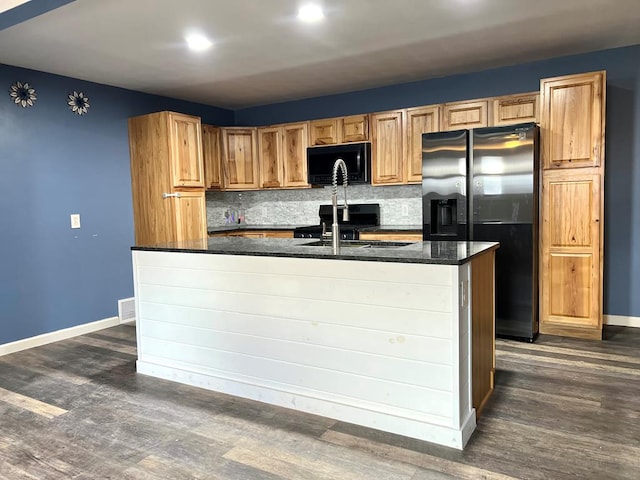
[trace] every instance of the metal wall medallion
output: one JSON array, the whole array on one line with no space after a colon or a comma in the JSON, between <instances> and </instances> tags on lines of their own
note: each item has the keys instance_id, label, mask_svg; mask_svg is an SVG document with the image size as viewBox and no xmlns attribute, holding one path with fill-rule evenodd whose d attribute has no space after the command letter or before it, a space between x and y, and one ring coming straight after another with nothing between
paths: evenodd
<instances>
[{"instance_id":1,"label":"metal wall medallion","mask_svg":"<svg viewBox=\"0 0 640 480\"><path fill-rule=\"evenodd\" d=\"M28 84L30 83L14 82L16 83L12 84L9 90L10 96L14 103L21 106L21 107L26 108L33 106L37 98L36 90Z\"/></svg>"},{"instance_id":2,"label":"metal wall medallion","mask_svg":"<svg viewBox=\"0 0 640 480\"><path fill-rule=\"evenodd\" d=\"M89 98L85 96L82 92L78 92L74 91L73 93L68 95L68 99L67 103L70 109L75 113L80 115L86 114L90 106L89 102Z\"/></svg>"}]
</instances>

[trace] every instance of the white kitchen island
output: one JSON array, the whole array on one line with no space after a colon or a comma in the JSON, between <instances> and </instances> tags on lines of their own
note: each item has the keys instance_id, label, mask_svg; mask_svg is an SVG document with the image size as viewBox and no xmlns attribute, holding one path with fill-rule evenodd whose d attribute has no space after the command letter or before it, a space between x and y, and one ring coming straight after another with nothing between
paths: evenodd
<instances>
[{"instance_id":1,"label":"white kitchen island","mask_svg":"<svg viewBox=\"0 0 640 480\"><path fill-rule=\"evenodd\" d=\"M342 248L342 255L332 256L329 247L303 246L309 240L225 238L214 238L196 243L132 248L137 319L138 372L216 391L307 412L460 449L464 447L476 426L476 415L493 391L494 359L494 243L423 242L399 248Z\"/></svg>"}]
</instances>

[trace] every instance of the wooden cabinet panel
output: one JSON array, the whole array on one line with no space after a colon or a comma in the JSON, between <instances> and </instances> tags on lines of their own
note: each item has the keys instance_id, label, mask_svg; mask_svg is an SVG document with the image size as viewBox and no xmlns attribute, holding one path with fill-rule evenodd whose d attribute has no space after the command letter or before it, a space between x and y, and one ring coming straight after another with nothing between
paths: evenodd
<instances>
[{"instance_id":1,"label":"wooden cabinet panel","mask_svg":"<svg viewBox=\"0 0 640 480\"><path fill-rule=\"evenodd\" d=\"M172 112L168 114L170 125L171 138L170 143L172 175L172 183L174 187L204 187L204 175L202 155L201 125L199 118Z\"/></svg>"},{"instance_id":2,"label":"wooden cabinet panel","mask_svg":"<svg viewBox=\"0 0 640 480\"><path fill-rule=\"evenodd\" d=\"M209 233L210 237L221 237L229 236L251 238L293 238L293 230L235 230L233 231L226 231Z\"/></svg>"},{"instance_id":3,"label":"wooden cabinet panel","mask_svg":"<svg viewBox=\"0 0 640 480\"><path fill-rule=\"evenodd\" d=\"M258 145L260 169L260 184L262 188L279 188L283 186L283 167L282 144L282 133L280 127L268 127L264 128L258 128Z\"/></svg>"},{"instance_id":4,"label":"wooden cabinet panel","mask_svg":"<svg viewBox=\"0 0 640 480\"><path fill-rule=\"evenodd\" d=\"M600 219L602 208L601 185L602 177L595 169L577 171L563 170L545 172L543 179L541 236L541 276L540 280L541 304L540 332L589 338L601 338L602 332L602 227Z\"/></svg>"},{"instance_id":5,"label":"wooden cabinet panel","mask_svg":"<svg viewBox=\"0 0 640 480\"><path fill-rule=\"evenodd\" d=\"M308 123L287 124L283 126L282 130L284 174L284 187L305 187L309 186L308 182L306 150L308 145Z\"/></svg>"},{"instance_id":6,"label":"wooden cabinet panel","mask_svg":"<svg viewBox=\"0 0 640 480\"><path fill-rule=\"evenodd\" d=\"M368 141L368 115L353 115L355 116L341 117L340 139L339 143L359 142Z\"/></svg>"},{"instance_id":7,"label":"wooden cabinet panel","mask_svg":"<svg viewBox=\"0 0 640 480\"><path fill-rule=\"evenodd\" d=\"M190 239L206 237L206 212L203 186L193 187L194 179L200 174L204 186L202 159L202 154L195 155L191 147L202 151L199 119L171 112L160 112L131 118L128 122L129 134L132 196L136 245L148 245L176 241L183 238ZM198 206L180 207L192 201L191 197L198 198ZM175 185L176 177L183 181L186 185ZM200 159L200 165L193 164L194 159ZM178 165L173 164L174 160L179 161ZM180 145L172 145L177 140ZM187 202L181 203L184 198Z\"/></svg>"},{"instance_id":8,"label":"wooden cabinet panel","mask_svg":"<svg viewBox=\"0 0 640 480\"><path fill-rule=\"evenodd\" d=\"M308 143L308 122L262 128L258 128L261 180L261 188L284 188L305 187L309 186L307 180L307 168L306 151Z\"/></svg>"},{"instance_id":9,"label":"wooden cabinet panel","mask_svg":"<svg viewBox=\"0 0 640 480\"><path fill-rule=\"evenodd\" d=\"M584 167L596 167L602 164L604 155L605 95L605 72L594 72L585 74L545 79L541 81L541 96L542 110L541 119L542 159L544 169Z\"/></svg>"},{"instance_id":10,"label":"wooden cabinet panel","mask_svg":"<svg viewBox=\"0 0 640 480\"><path fill-rule=\"evenodd\" d=\"M369 123L367 114L349 116L315 120L310 121L309 145L313 146L320 145L329 145L342 143L361 142L368 140Z\"/></svg>"},{"instance_id":11,"label":"wooden cabinet panel","mask_svg":"<svg viewBox=\"0 0 640 480\"><path fill-rule=\"evenodd\" d=\"M593 260L591 254L574 254L550 253L549 260L548 282L549 286L549 317L555 319L555 323L576 323L596 326L597 322L590 318L590 305L593 292L591 279Z\"/></svg>"},{"instance_id":12,"label":"wooden cabinet panel","mask_svg":"<svg viewBox=\"0 0 640 480\"><path fill-rule=\"evenodd\" d=\"M519 95L512 95L495 98L491 101L492 110L491 121L491 126L501 126L529 122L539 122L539 93L534 93Z\"/></svg>"},{"instance_id":13,"label":"wooden cabinet panel","mask_svg":"<svg viewBox=\"0 0 640 480\"><path fill-rule=\"evenodd\" d=\"M488 116L487 111L488 103L485 99L484 101L462 102L443 104L442 130L445 131L463 129L478 128L488 126Z\"/></svg>"},{"instance_id":14,"label":"wooden cabinet panel","mask_svg":"<svg viewBox=\"0 0 640 480\"><path fill-rule=\"evenodd\" d=\"M403 173L403 111L393 111L371 114L371 120L372 146L372 184L402 184L404 180Z\"/></svg>"},{"instance_id":15,"label":"wooden cabinet panel","mask_svg":"<svg viewBox=\"0 0 640 480\"><path fill-rule=\"evenodd\" d=\"M203 159L205 178L205 188L210 189L220 189L223 185L222 162L222 157L220 141L220 128L209 125L202 125L202 137Z\"/></svg>"},{"instance_id":16,"label":"wooden cabinet panel","mask_svg":"<svg viewBox=\"0 0 640 480\"><path fill-rule=\"evenodd\" d=\"M310 121L310 139L309 143L311 146L337 144L339 141L339 135L338 128L339 124L337 118L314 120Z\"/></svg>"},{"instance_id":17,"label":"wooden cabinet panel","mask_svg":"<svg viewBox=\"0 0 640 480\"><path fill-rule=\"evenodd\" d=\"M257 150L257 132L255 128L222 128L223 152L224 187L228 190L247 190L259 188L259 166Z\"/></svg>"},{"instance_id":18,"label":"wooden cabinet panel","mask_svg":"<svg viewBox=\"0 0 640 480\"><path fill-rule=\"evenodd\" d=\"M206 206L205 191L195 192L180 192L178 197L173 197L167 200L175 202L175 213L177 221L176 236L176 241L200 239L207 237Z\"/></svg>"},{"instance_id":19,"label":"wooden cabinet panel","mask_svg":"<svg viewBox=\"0 0 640 480\"><path fill-rule=\"evenodd\" d=\"M405 181L408 183L422 183L422 133L439 132L439 124L440 110L439 106L433 106L431 107L425 107L409 109L405 113L406 125L405 129L407 137L404 160L405 164Z\"/></svg>"},{"instance_id":20,"label":"wooden cabinet panel","mask_svg":"<svg viewBox=\"0 0 640 480\"><path fill-rule=\"evenodd\" d=\"M422 232L414 231L409 232L360 232L359 237L360 240L389 241L400 241L415 242L422 241L423 237Z\"/></svg>"}]
</instances>

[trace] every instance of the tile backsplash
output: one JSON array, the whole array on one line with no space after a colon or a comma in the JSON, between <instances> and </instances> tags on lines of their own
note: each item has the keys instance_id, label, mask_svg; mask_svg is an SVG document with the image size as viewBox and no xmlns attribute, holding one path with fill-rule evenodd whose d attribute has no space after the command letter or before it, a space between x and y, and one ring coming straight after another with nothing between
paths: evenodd
<instances>
[{"instance_id":1,"label":"tile backsplash","mask_svg":"<svg viewBox=\"0 0 640 480\"><path fill-rule=\"evenodd\" d=\"M245 223L257 225L311 225L319 223L318 212L319 204L331 204L331 187L288 190L268 190L237 192L206 192L208 227L221 226L225 224L230 213L235 212L235 219L239 213L244 215ZM347 190L348 203L379 203L381 210L380 225L422 225L422 214L421 185L392 186L350 185ZM343 190L341 186L338 190L338 202L343 203Z\"/></svg>"}]
</instances>

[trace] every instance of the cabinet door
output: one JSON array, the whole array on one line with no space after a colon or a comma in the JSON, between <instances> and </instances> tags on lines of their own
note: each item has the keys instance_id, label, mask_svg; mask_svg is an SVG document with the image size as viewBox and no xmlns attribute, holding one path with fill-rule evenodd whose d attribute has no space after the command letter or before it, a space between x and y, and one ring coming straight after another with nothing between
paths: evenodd
<instances>
[{"instance_id":1,"label":"cabinet door","mask_svg":"<svg viewBox=\"0 0 640 480\"><path fill-rule=\"evenodd\" d=\"M406 133L407 137L406 141L405 166L406 177L405 179L407 183L422 183L422 133L439 132L439 122L440 110L439 106L408 109L406 112Z\"/></svg>"},{"instance_id":2,"label":"cabinet door","mask_svg":"<svg viewBox=\"0 0 640 480\"><path fill-rule=\"evenodd\" d=\"M529 94L505 96L496 98L491 101L492 110L491 121L491 126L500 126L539 121L539 94L537 92Z\"/></svg>"},{"instance_id":3,"label":"cabinet door","mask_svg":"<svg viewBox=\"0 0 640 480\"><path fill-rule=\"evenodd\" d=\"M341 125L340 132L341 134L340 139L340 143L361 142L368 140L368 115L355 115L353 116L343 117L339 120Z\"/></svg>"},{"instance_id":4,"label":"cabinet door","mask_svg":"<svg viewBox=\"0 0 640 480\"><path fill-rule=\"evenodd\" d=\"M309 142L311 146L336 144L339 142L338 119L336 118L329 118L331 119L310 120L310 138Z\"/></svg>"},{"instance_id":5,"label":"cabinet door","mask_svg":"<svg viewBox=\"0 0 640 480\"><path fill-rule=\"evenodd\" d=\"M566 171L546 171L543 180L541 237L541 276L540 280L541 306L540 331L545 333L593 338L602 338L602 228L600 221L602 203L601 192L601 175L588 171L579 173Z\"/></svg>"},{"instance_id":6,"label":"cabinet door","mask_svg":"<svg viewBox=\"0 0 640 480\"><path fill-rule=\"evenodd\" d=\"M403 111L393 111L388 112L376 113L371 115L372 144L372 184L403 184Z\"/></svg>"},{"instance_id":7,"label":"cabinet door","mask_svg":"<svg viewBox=\"0 0 640 480\"><path fill-rule=\"evenodd\" d=\"M223 187L222 168L221 164L222 160L220 140L220 128L209 125L202 125L202 134L203 158L205 177L205 187L208 189L219 189Z\"/></svg>"},{"instance_id":8,"label":"cabinet door","mask_svg":"<svg viewBox=\"0 0 640 480\"><path fill-rule=\"evenodd\" d=\"M603 164L604 153L605 95L605 71L547 79L541 81L541 100L542 106L541 123L541 150L543 167L547 169L581 167L596 167Z\"/></svg>"},{"instance_id":9,"label":"cabinet door","mask_svg":"<svg viewBox=\"0 0 640 480\"><path fill-rule=\"evenodd\" d=\"M172 185L175 187L204 187L204 174L202 154L201 123L199 118L171 112L173 113L169 113L170 148L171 156Z\"/></svg>"},{"instance_id":10,"label":"cabinet door","mask_svg":"<svg viewBox=\"0 0 640 480\"><path fill-rule=\"evenodd\" d=\"M306 152L308 144L308 124L306 123L288 124L282 127L284 175L284 187L308 187L307 163Z\"/></svg>"},{"instance_id":11,"label":"cabinet door","mask_svg":"<svg viewBox=\"0 0 640 480\"><path fill-rule=\"evenodd\" d=\"M487 101L475 101L473 102L461 102L444 104L443 108L442 131L477 128L488 126Z\"/></svg>"},{"instance_id":12,"label":"cabinet door","mask_svg":"<svg viewBox=\"0 0 640 480\"><path fill-rule=\"evenodd\" d=\"M259 188L259 170L257 150L257 133L255 128L222 128L223 152L224 188L230 190L246 190Z\"/></svg>"},{"instance_id":13,"label":"cabinet door","mask_svg":"<svg viewBox=\"0 0 640 480\"><path fill-rule=\"evenodd\" d=\"M176 241L192 240L203 239L207 238L206 201L204 190L196 192L179 192L179 196L171 198L175 205L176 233Z\"/></svg>"},{"instance_id":14,"label":"cabinet door","mask_svg":"<svg viewBox=\"0 0 640 480\"><path fill-rule=\"evenodd\" d=\"M258 128L258 145L260 169L260 184L262 188L281 188L283 185L283 170L282 151L281 147L282 143L282 132L280 127L268 127L264 128Z\"/></svg>"}]
</instances>

